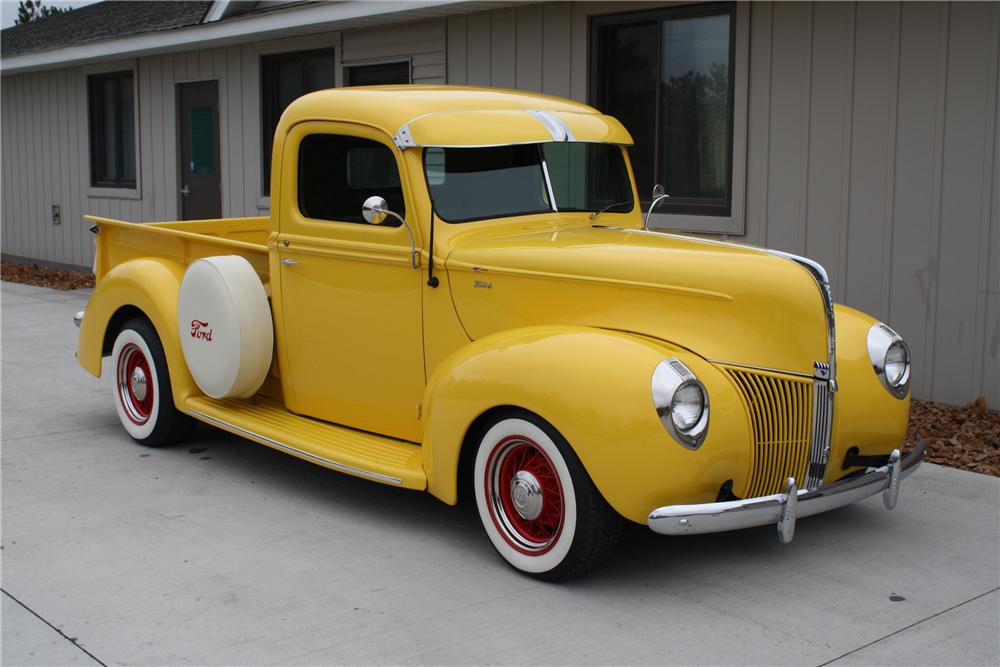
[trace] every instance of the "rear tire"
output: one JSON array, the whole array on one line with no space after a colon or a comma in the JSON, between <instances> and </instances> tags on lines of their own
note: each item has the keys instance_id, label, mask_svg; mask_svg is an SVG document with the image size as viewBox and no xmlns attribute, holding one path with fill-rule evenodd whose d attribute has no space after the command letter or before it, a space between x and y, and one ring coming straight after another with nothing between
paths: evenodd
<instances>
[{"instance_id":1,"label":"rear tire","mask_svg":"<svg viewBox=\"0 0 1000 667\"><path fill-rule=\"evenodd\" d=\"M116 337L112 351L115 403L120 421L130 436L140 444L153 447L165 446L180 441L190 434L196 423L194 419L178 411L173 402L169 373L162 346L153 326L146 319L136 318L126 323Z\"/></svg>"},{"instance_id":2,"label":"rear tire","mask_svg":"<svg viewBox=\"0 0 1000 667\"><path fill-rule=\"evenodd\" d=\"M600 564L614 551L620 533L622 520L596 488L579 459L564 438L547 422L526 411L510 410L485 429L479 443L474 466L474 494L483 526L494 547L511 566L529 576L547 581L562 581L579 576Z\"/></svg>"}]
</instances>

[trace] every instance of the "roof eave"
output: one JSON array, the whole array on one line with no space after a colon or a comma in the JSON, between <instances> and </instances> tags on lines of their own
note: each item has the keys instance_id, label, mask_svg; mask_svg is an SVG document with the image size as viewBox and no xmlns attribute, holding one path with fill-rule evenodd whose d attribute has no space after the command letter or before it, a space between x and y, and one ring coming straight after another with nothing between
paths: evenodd
<instances>
[{"instance_id":1,"label":"roof eave","mask_svg":"<svg viewBox=\"0 0 1000 667\"><path fill-rule=\"evenodd\" d=\"M5 75L176 51L184 51L236 43L394 22L402 19L411 20L471 11L479 8L510 4L506 2L469 2L465 0L392 0L384 2L351 1L306 5L289 10L230 19L165 31L148 33L4 58L0 62L0 72Z\"/></svg>"}]
</instances>

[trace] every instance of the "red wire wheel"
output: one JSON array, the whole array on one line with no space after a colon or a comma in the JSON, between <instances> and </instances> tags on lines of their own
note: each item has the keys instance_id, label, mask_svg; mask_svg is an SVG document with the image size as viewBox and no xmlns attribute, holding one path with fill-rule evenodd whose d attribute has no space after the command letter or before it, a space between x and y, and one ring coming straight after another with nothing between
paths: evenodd
<instances>
[{"instance_id":1,"label":"red wire wheel","mask_svg":"<svg viewBox=\"0 0 1000 667\"><path fill-rule=\"evenodd\" d=\"M565 512L562 487L555 466L541 447L527 437L516 435L501 440L490 454L485 469L485 485L490 515L500 534L512 548L525 555L541 555L550 550L558 540L564 526Z\"/></svg>"},{"instance_id":2,"label":"red wire wheel","mask_svg":"<svg viewBox=\"0 0 1000 667\"><path fill-rule=\"evenodd\" d=\"M151 418L154 402L155 384L148 360L140 347L132 343L128 343L122 350L118 358L116 378L119 398L127 416L132 422L138 425L144 424Z\"/></svg>"}]
</instances>

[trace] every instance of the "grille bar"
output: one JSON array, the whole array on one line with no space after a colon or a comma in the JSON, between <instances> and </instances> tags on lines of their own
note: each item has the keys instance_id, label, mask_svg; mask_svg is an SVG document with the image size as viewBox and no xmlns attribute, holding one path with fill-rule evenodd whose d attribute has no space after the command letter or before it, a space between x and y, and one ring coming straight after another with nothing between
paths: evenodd
<instances>
[{"instance_id":1,"label":"grille bar","mask_svg":"<svg viewBox=\"0 0 1000 667\"><path fill-rule=\"evenodd\" d=\"M746 406L753 432L753 460L750 484L747 492L748 498L785 491L786 480L792 476L798 481L807 479L815 441L813 411L814 399L814 385L811 379L727 367L725 370L737 387Z\"/></svg>"},{"instance_id":2,"label":"grille bar","mask_svg":"<svg viewBox=\"0 0 1000 667\"><path fill-rule=\"evenodd\" d=\"M833 395L828 381L818 379L814 381L813 390L814 397L813 404L813 426L812 441L810 451L810 462L807 480L807 488L811 489L819 486L822 482L824 476L829 455L832 424Z\"/></svg>"}]
</instances>

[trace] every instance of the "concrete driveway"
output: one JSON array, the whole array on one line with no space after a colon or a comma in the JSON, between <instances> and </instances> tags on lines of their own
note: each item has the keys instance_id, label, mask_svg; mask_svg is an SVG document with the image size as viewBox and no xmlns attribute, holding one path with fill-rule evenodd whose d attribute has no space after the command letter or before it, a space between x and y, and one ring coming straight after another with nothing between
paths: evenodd
<instances>
[{"instance_id":1,"label":"concrete driveway","mask_svg":"<svg viewBox=\"0 0 1000 667\"><path fill-rule=\"evenodd\" d=\"M186 445L156 450L135 446L116 422L109 378L93 379L75 364L73 316L88 296L2 283L2 664L504 664L997 664L1000 648L1000 479L926 464L903 485L898 509L888 513L879 498L800 522L792 545L781 546L772 527L712 536L667 539L638 526L628 529L616 557L590 576L561 586L538 583L512 572L494 553L470 509L451 508L426 495L345 477L204 426Z\"/></svg>"}]
</instances>

